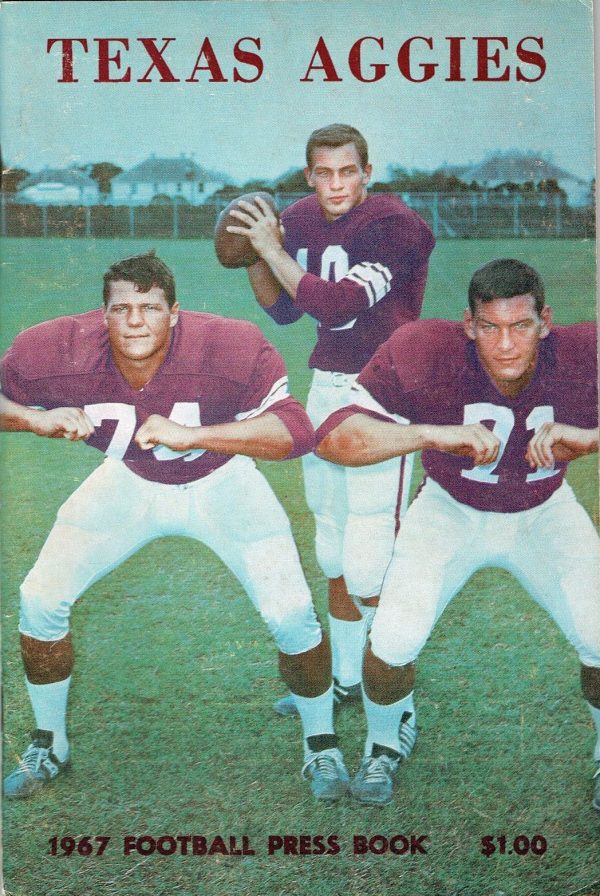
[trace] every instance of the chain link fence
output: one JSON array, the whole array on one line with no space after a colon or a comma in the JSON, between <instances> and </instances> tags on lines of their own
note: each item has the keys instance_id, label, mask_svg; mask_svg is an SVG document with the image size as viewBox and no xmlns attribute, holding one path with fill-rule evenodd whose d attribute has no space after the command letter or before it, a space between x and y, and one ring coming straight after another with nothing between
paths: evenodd
<instances>
[{"instance_id":1,"label":"chain link fence","mask_svg":"<svg viewBox=\"0 0 600 896\"><path fill-rule=\"evenodd\" d=\"M572 207L559 195L536 195L531 197L516 193L508 196L488 192L456 193L404 193L398 195L427 221L437 238L595 238L595 212L593 206ZM0 194L0 236L5 237L84 238L157 238L190 239L211 238L217 216L229 200L222 200L197 206L175 203L140 206L122 206L100 205L92 207L24 204L9 194ZM299 198L301 194L274 194L280 210Z\"/></svg>"}]
</instances>

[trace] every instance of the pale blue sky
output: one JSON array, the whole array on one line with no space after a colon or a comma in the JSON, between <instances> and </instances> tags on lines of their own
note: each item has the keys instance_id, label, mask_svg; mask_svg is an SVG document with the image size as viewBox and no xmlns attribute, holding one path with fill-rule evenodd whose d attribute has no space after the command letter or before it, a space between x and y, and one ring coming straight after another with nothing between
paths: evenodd
<instances>
[{"instance_id":1,"label":"pale blue sky","mask_svg":"<svg viewBox=\"0 0 600 896\"><path fill-rule=\"evenodd\" d=\"M369 142L375 177L383 177L390 162L410 168L434 169L443 163L460 164L478 161L490 151L517 148L543 153L559 165L588 180L594 173L592 54L592 14L588 0L322 0L156 0L152 2L36 2L4 0L0 10L2 145L4 163L29 169L108 160L130 168L153 152L164 157L192 153L199 164L222 171L241 182L256 176L270 178L303 163L303 145L310 130L338 119L361 128ZM97 71L94 37L129 38L131 50L124 55L137 79L151 62L136 38L176 37L164 56L181 83L93 84ZM508 83L474 83L474 35L508 36L510 48L501 55L513 75ZM421 44L416 60L439 62L435 77L427 83L411 84L398 71L396 56L401 43L412 35L433 37L433 51ZM243 36L260 37L264 74L255 84L232 83L234 41ZM516 41L528 35L544 38L545 76L535 84L515 81ZM384 79L365 85L351 77L346 59L355 40L366 35L384 38L384 50L370 42L365 62L389 62ZM79 83L60 85L60 49L46 53L47 38L87 37L91 51L86 55L76 47L75 70ZM319 37L324 36L342 83L301 83ZM200 83L187 83L204 37L209 36L228 83L209 83L207 74L199 73ZM448 36L463 35L464 83L448 83Z\"/></svg>"}]
</instances>

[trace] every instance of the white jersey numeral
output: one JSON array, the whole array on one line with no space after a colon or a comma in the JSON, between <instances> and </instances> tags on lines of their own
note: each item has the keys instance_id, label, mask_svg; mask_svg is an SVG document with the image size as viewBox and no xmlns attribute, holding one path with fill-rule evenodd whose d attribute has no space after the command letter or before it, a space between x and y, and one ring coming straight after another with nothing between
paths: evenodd
<instances>
[{"instance_id":1,"label":"white jersey numeral","mask_svg":"<svg viewBox=\"0 0 600 896\"><path fill-rule=\"evenodd\" d=\"M117 459L122 459L128 448L134 433L136 424L135 406L117 402L106 402L95 404L85 405L84 410L95 426L100 426L104 420L115 420L117 424L112 437L105 451L106 456Z\"/></svg>"},{"instance_id":2,"label":"white jersey numeral","mask_svg":"<svg viewBox=\"0 0 600 896\"><path fill-rule=\"evenodd\" d=\"M118 402L106 402L94 404L84 405L84 409L94 426L99 426L106 420L114 420L117 424L112 437L105 451L106 456L119 460L123 458L126 453L134 434L136 426L136 414L134 406ZM181 425L193 427L200 426L200 408L198 402L176 402L173 407L168 419ZM193 449L187 452L174 451L164 446L156 446L153 450L153 454L158 461L170 460L183 457L185 461L192 461L204 453L206 449Z\"/></svg>"},{"instance_id":3,"label":"white jersey numeral","mask_svg":"<svg viewBox=\"0 0 600 896\"><path fill-rule=\"evenodd\" d=\"M345 278L350 280L365 288L370 309L390 291L392 283L392 274L389 268L379 262L360 262L349 268L349 255L341 245L330 245L322 252L320 275L321 279L336 283ZM296 261L304 271L308 269L308 251L305 247L297 250ZM353 328L356 322L357 317L344 324L329 328L333 331L339 331Z\"/></svg>"},{"instance_id":4,"label":"white jersey numeral","mask_svg":"<svg viewBox=\"0 0 600 896\"><path fill-rule=\"evenodd\" d=\"M484 402L466 405L464 409L464 425L480 423L484 420L494 420L494 425L492 431L500 441L499 453L496 461L485 465L476 466L469 470L462 470L461 474L464 478L483 483L494 484L498 482L499 476L494 472L502 458L511 432L514 426L515 419L512 410L504 406L499 406Z\"/></svg>"},{"instance_id":5,"label":"white jersey numeral","mask_svg":"<svg viewBox=\"0 0 600 896\"><path fill-rule=\"evenodd\" d=\"M191 427L198 427L201 425L199 404L196 402L176 402L173 406L169 419L181 425ZM187 462L191 461L202 455L206 449L192 449L188 451L176 451L161 445L157 445L153 450L153 454L158 461L170 460L178 458L182 458Z\"/></svg>"},{"instance_id":6,"label":"white jersey numeral","mask_svg":"<svg viewBox=\"0 0 600 896\"><path fill-rule=\"evenodd\" d=\"M466 405L464 409L464 425L479 423L485 420L493 420L494 424L492 431L500 441L498 457L493 463L477 466L460 472L463 477L473 481L490 484L496 484L500 478L495 472L499 465L515 423L514 413L511 409L485 402ZM526 418L526 428L535 432L545 423L554 421L554 408L549 405L535 407ZM558 471L553 464L551 468L539 468L526 476L526 482L534 482L557 475Z\"/></svg>"},{"instance_id":7,"label":"white jersey numeral","mask_svg":"<svg viewBox=\"0 0 600 896\"><path fill-rule=\"evenodd\" d=\"M536 407L531 411L526 420L527 429L536 432L540 429L543 424L554 422L554 406L546 405ZM527 475L526 482L532 482L551 477L558 473L553 463L550 468L539 467L533 472Z\"/></svg>"}]
</instances>

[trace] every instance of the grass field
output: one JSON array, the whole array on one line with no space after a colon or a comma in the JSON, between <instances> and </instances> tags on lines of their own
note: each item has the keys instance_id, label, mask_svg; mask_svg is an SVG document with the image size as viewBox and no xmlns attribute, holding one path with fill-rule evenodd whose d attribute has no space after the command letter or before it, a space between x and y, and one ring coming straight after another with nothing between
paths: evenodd
<instances>
[{"instance_id":1,"label":"grass field","mask_svg":"<svg viewBox=\"0 0 600 896\"><path fill-rule=\"evenodd\" d=\"M400 775L394 804L377 810L348 802L331 807L316 804L299 776L302 756L298 722L275 717L270 704L285 691L277 675L274 649L262 624L232 576L207 550L188 540L175 538L152 543L88 591L73 612L73 627L77 664L69 705L73 772L29 802L3 806L5 892L11 896L385 896L587 896L600 894L599 819L590 809L593 727L579 692L577 658L554 626L508 574L495 570L478 573L451 605L423 653L418 666L419 741L414 755ZM87 447L20 434L2 438L2 607L5 771L11 768L33 725L17 646L18 585L34 561L62 501L98 463L99 455ZM112 261L149 247L140 241L20 240L3 241L1 336L3 350L20 329L47 318L91 309L100 303L101 274ZM471 274L477 266L497 256L521 258L541 270L558 323L591 319L595 313L594 246L593 242L533 241L449 241L439 243L432 258L424 315L459 317ZM293 391L304 400L310 379L305 365L315 337L309 318L287 328L276 327L252 301L244 273L218 268L209 241L152 243L175 272L182 307L254 319L287 359ZM308 581L323 616L326 587L314 560L312 519L304 503L299 462L260 464L290 515ZM125 835L189 835L249 837L255 856L122 855ZM353 835L412 835L428 837L428 855L352 855ZM341 849L338 855L268 856L267 837L277 835L337 835ZM351 772L358 766L365 730L362 710L355 706L338 715L338 730ZM598 515L596 458L587 458L571 465L569 480L597 523ZM103 856L50 856L49 839L66 836L111 837ZM532 838L537 833L548 842L544 855L500 853L498 836ZM481 837L495 837L496 851L490 858L481 855Z\"/></svg>"}]
</instances>

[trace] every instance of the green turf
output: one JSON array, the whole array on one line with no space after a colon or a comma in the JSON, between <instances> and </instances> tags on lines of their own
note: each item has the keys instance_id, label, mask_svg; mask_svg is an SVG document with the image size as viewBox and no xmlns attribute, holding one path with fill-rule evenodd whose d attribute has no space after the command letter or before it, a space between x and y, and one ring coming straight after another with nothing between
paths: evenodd
<instances>
[{"instance_id":1,"label":"green turf","mask_svg":"<svg viewBox=\"0 0 600 896\"><path fill-rule=\"evenodd\" d=\"M279 896L562 896L600 893L597 841L600 823L589 807L593 729L578 690L577 659L556 628L506 573L493 570L477 574L451 605L419 660L418 682L420 738L414 755L401 773L394 805L377 810L346 803L333 807L317 806L299 777L301 750L298 722L274 717L270 703L284 692L277 675L274 650L264 628L233 578L206 550L187 539L155 541L90 590L73 611L77 667L69 706L74 771L29 802L4 806L5 884L9 896ZM32 725L17 646L17 586L33 563L61 502L99 461L97 453L85 447L19 434L2 437L2 605L5 769L10 768ZM99 303L101 274L112 261L150 246L140 241L49 241L21 239L2 243L2 347L24 326L61 314L91 309ZM446 241L433 254L424 315L459 317L472 269L496 256L514 256L540 269L559 323L590 319L595 311L593 242L533 241ZM287 358L293 390L303 399L308 389L306 362L313 340L313 325L308 318L289 328L276 328L251 299L244 274L217 267L210 242L151 242L175 271L181 305L256 320ZM290 514L307 577L321 613L325 607L325 585L314 560L312 520L304 503L299 462L260 464ZM122 856L122 840L125 835L249 835L255 856ZM351 855L354 835L428 835L427 856ZM339 855L267 856L268 835L338 835ZM542 834L549 844L545 856L481 855L481 836L505 834L510 842L518 835ZM48 840L54 836L111 836L102 857L51 857ZM338 728L350 770L358 766L365 730L361 709L354 706L339 716ZM570 467L570 482L597 522L596 458L585 458Z\"/></svg>"}]
</instances>

